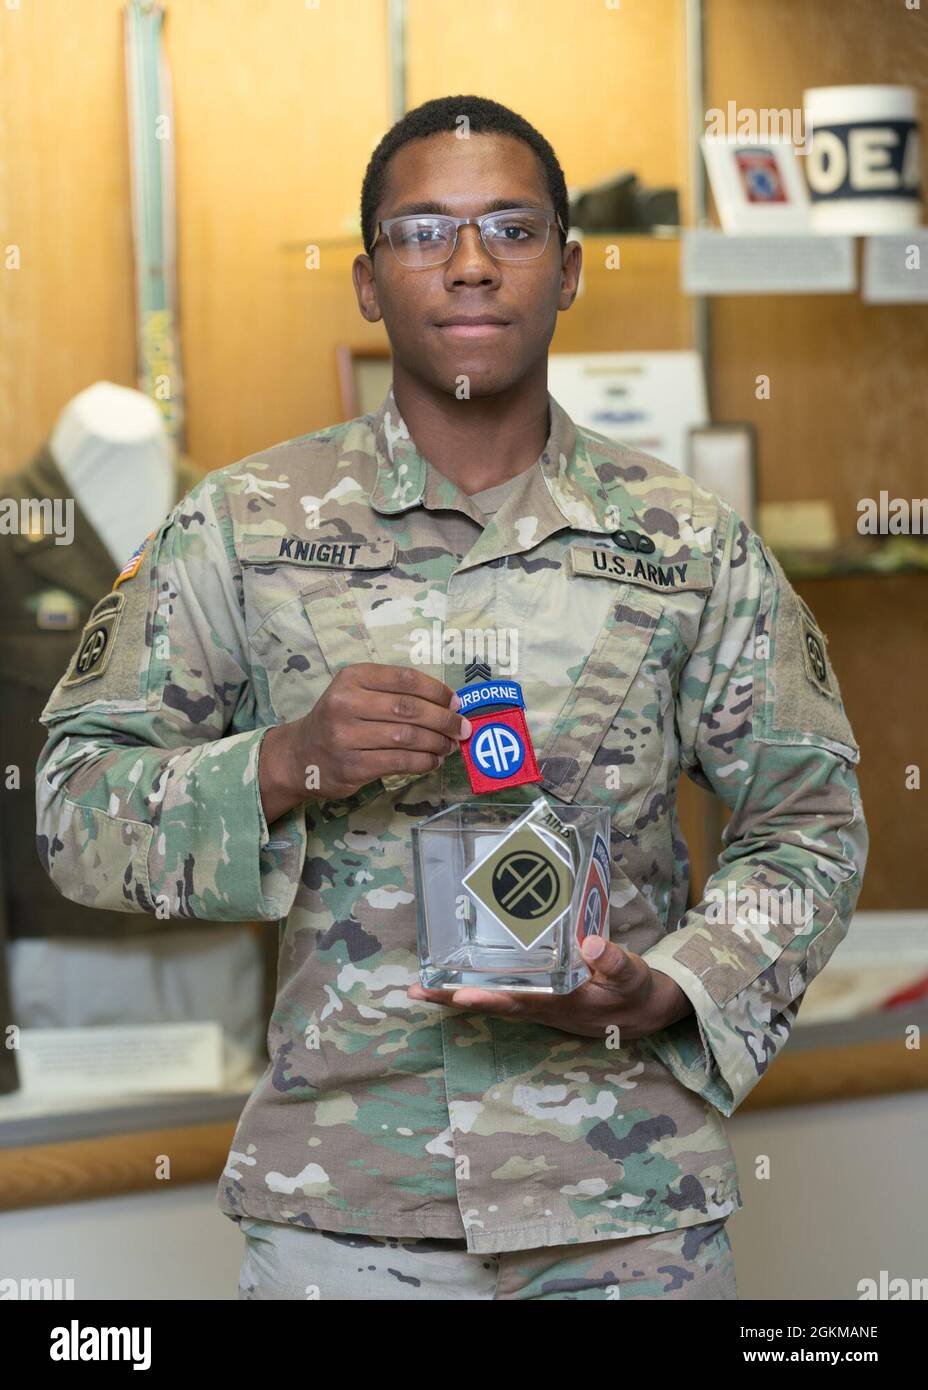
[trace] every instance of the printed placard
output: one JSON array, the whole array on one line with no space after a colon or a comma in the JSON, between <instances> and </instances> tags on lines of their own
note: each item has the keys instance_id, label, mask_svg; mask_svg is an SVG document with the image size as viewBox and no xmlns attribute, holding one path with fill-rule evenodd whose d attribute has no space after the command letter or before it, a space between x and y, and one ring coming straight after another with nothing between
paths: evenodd
<instances>
[{"instance_id":1,"label":"printed placard","mask_svg":"<svg viewBox=\"0 0 928 1390\"><path fill-rule=\"evenodd\" d=\"M77 1096L124 1095L159 1092L216 1091L223 1086L223 1043L220 1023L205 1022L99 1026L21 1030L18 1063L23 1093Z\"/></svg>"}]
</instances>

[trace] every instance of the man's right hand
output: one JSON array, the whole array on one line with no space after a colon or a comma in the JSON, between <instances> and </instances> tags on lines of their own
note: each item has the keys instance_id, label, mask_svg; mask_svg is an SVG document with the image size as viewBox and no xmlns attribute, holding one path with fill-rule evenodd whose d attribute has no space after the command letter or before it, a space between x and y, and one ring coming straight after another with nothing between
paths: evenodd
<instances>
[{"instance_id":1,"label":"man's right hand","mask_svg":"<svg viewBox=\"0 0 928 1390\"><path fill-rule=\"evenodd\" d=\"M296 721L271 728L262 741L259 762L259 781L263 808L268 826L294 806L308 800L345 799L363 786L385 776L407 773L422 775L434 770L471 732L470 723L450 708L455 692L444 683L413 668L361 662L341 669L308 714Z\"/></svg>"}]
</instances>

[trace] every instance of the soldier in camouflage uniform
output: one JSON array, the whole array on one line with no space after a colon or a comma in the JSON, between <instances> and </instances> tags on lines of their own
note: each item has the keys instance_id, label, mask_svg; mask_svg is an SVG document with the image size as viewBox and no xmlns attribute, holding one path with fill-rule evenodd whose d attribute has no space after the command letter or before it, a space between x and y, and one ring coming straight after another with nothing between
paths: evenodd
<instances>
[{"instance_id":1,"label":"soldier in camouflage uniform","mask_svg":"<svg viewBox=\"0 0 928 1390\"><path fill-rule=\"evenodd\" d=\"M575 296L581 253L554 230L536 259L510 263L475 226L457 228L444 264L409 270L375 219L435 204L465 218L503 204L558 210L567 198L551 148L531 127L497 104L463 96L426 104L394 127L372 159L362 200L368 254L357 259L354 279L364 317L385 319L394 352L394 382L378 411L272 448L209 475L178 505L146 547L136 570L100 601L42 717L50 733L37 770L38 822L50 874L63 893L103 908L219 920L262 919L279 924L278 998L268 1033L269 1067L243 1110L218 1194L222 1211L249 1224L249 1243L279 1237L278 1264L301 1230L334 1234L265 1295L243 1271L243 1297L293 1297L318 1284L320 1248L448 1242L448 1259L499 1256L500 1297L644 1296L734 1297L725 1220L742 1202L724 1123L785 1045L805 988L846 932L860 885L867 843L854 768L859 756L821 633L765 545L728 506L664 463L575 425L546 389L546 351L557 315ZM470 731L452 699L474 654L467 637L516 633L518 661L493 672L519 679L550 804L604 804L611 816L610 942L583 943L594 978L568 996L428 992L418 985L411 827L471 793L457 742ZM681 769L731 808L723 855L700 904L687 911L688 863L675 808ZM489 313L505 320L496 331L448 333L442 318ZM771 894L806 894L800 921L770 910ZM529 784L489 796L529 803L540 789ZM459 111L470 117L470 139L453 135ZM445 233L425 223L425 246Z\"/></svg>"}]
</instances>

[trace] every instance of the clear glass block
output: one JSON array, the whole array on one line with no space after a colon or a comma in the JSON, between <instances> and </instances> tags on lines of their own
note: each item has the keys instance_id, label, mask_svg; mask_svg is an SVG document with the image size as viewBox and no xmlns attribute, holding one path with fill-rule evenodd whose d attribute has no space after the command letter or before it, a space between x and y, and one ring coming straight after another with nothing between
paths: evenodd
<instances>
[{"instance_id":1,"label":"clear glass block","mask_svg":"<svg viewBox=\"0 0 928 1390\"><path fill-rule=\"evenodd\" d=\"M412 832L416 887L420 982L433 989L467 987L566 994L590 977L579 948L585 933L609 934L609 848L610 821L608 808L557 804L540 797L530 803L460 802L418 824Z\"/></svg>"}]
</instances>

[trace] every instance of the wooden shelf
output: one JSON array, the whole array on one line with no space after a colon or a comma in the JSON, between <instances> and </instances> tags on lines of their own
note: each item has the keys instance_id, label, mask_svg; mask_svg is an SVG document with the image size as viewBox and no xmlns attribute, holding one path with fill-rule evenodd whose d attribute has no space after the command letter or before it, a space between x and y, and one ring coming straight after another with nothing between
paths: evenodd
<instances>
[{"instance_id":1,"label":"wooden shelf","mask_svg":"<svg viewBox=\"0 0 928 1390\"><path fill-rule=\"evenodd\" d=\"M0 1150L0 1211L109 1197L132 1192L163 1190L168 1180L156 1176L156 1165L163 1156L170 1160L170 1186L208 1182L218 1184L234 1133L234 1120L83 1140ZM801 1105L928 1088L928 1052L907 1048L897 1039L883 1039L832 1047L788 1046L736 1113L790 1105Z\"/></svg>"},{"instance_id":2,"label":"wooden shelf","mask_svg":"<svg viewBox=\"0 0 928 1390\"><path fill-rule=\"evenodd\" d=\"M880 540L854 539L827 550L792 550L774 546L777 557L790 578L802 579L856 577L890 578L904 574L928 573L928 541L919 536L900 536Z\"/></svg>"}]
</instances>

